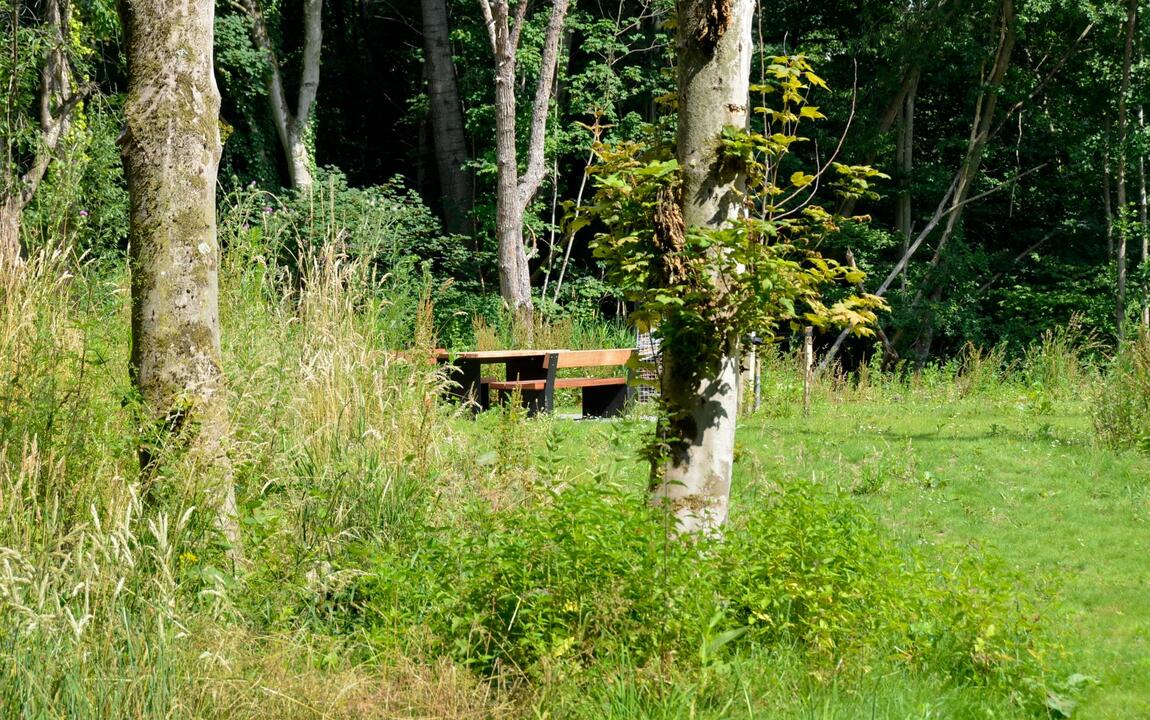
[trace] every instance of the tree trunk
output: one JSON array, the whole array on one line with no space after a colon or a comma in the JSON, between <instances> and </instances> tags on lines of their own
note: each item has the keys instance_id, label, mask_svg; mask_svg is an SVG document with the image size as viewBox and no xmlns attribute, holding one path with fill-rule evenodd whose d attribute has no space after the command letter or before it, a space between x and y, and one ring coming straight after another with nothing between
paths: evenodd
<instances>
[{"instance_id":1,"label":"tree trunk","mask_svg":"<svg viewBox=\"0 0 1150 720\"><path fill-rule=\"evenodd\" d=\"M520 176L516 143L515 107L516 55L529 4L528 0L520 0L515 9L515 18L511 20L508 0L479 0L487 27L495 62L495 84L497 187L497 231L501 295L521 328L530 333L534 308L531 295L529 265L523 241L523 223L527 208L535 196L544 178L546 126L563 28L569 7L569 0L554 0L540 57L539 76L535 90L525 168Z\"/></svg>"},{"instance_id":2,"label":"tree trunk","mask_svg":"<svg viewBox=\"0 0 1150 720\"><path fill-rule=\"evenodd\" d=\"M473 229L470 215L474 201L472 173L467 166L469 159L463 117L463 108L460 98L450 42L449 20L446 0L422 0L423 43L433 139L440 187L443 197L445 225L448 232L470 234Z\"/></svg>"},{"instance_id":3,"label":"tree trunk","mask_svg":"<svg viewBox=\"0 0 1150 720\"><path fill-rule=\"evenodd\" d=\"M912 187L910 175L913 169L913 150L915 99L920 72L916 68L912 75L901 112L896 141L896 170L903 186L896 199L896 222L903 239L902 251L905 255L911 241L912 225ZM906 269L904 267L901 278L902 290L906 290Z\"/></svg>"},{"instance_id":4,"label":"tree trunk","mask_svg":"<svg viewBox=\"0 0 1150 720\"><path fill-rule=\"evenodd\" d=\"M313 182L313 162L309 145L312 109L318 89L322 46L322 0L303 0L304 42L301 75L295 111L289 105L277 53L271 40L258 0L244 0L244 8L252 23L252 37L256 47L266 54L270 68L266 81L269 100L274 123L284 154L292 187L298 190L308 190Z\"/></svg>"},{"instance_id":5,"label":"tree trunk","mask_svg":"<svg viewBox=\"0 0 1150 720\"><path fill-rule=\"evenodd\" d=\"M221 148L218 121L220 99L213 72L213 0L189 0L175 5L164 0L126 0L122 4L129 74L121 148L130 197L130 257L132 304L132 345L130 373L142 400L147 421L139 455L145 480L154 472L159 444L167 450L186 450L210 484L206 489L219 512L222 528L237 549L234 492L225 448L228 426L224 381L221 368L218 298L219 248L216 233L215 192Z\"/></svg>"},{"instance_id":6,"label":"tree trunk","mask_svg":"<svg viewBox=\"0 0 1150 720\"><path fill-rule=\"evenodd\" d=\"M20 265L23 254L23 246L20 241L20 222L24 207L17 198L9 197L0 202L0 270Z\"/></svg>"},{"instance_id":7,"label":"tree trunk","mask_svg":"<svg viewBox=\"0 0 1150 720\"><path fill-rule=\"evenodd\" d=\"M1140 262L1145 270L1150 252L1150 228L1147 227L1148 215L1146 167L1144 154L1140 150L1138 159L1139 181L1139 188L1138 211L1141 245L1141 253ZM1141 300L1141 324L1144 329L1150 329L1150 303L1146 297L1147 289L1143 288L1143 296ZM1144 108L1139 106L1139 128L1144 131L1145 125Z\"/></svg>"},{"instance_id":8,"label":"tree trunk","mask_svg":"<svg viewBox=\"0 0 1150 720\"><path fill-rule=\"evenodd\" d=\"M1115 255L1113 210L1111 200L1112 195L1111 188L1110 157L1108 144L1109 132L1109 125L1107 122L1107 130L1104 136L1107 144L1104 146L1102 171L1102 196L1106 233L1107 257L1112 259Z\"/></svg>"},{"instance_id":9,"label":"tree trunk","mask_svg":"<svg viewBox=\"0 0 1150 720\"><path fill-rule=\"evenodd\" d=\"M523 225L525 206L520 202L519 189L518 156L516 143L515 50L503 43L497 56L495 99L497 176L496 183L496 226L501 296L514 315L530 327L533 304L530 289L528 262L523 241Z\"/></svg>"},{"instance_id":10,"label":"tree trunk","mask_svg":"<svg viewBox=\"0 0 1150 720\"><path fill-rule=\"evenodd\" d=\"M21 241L20 230L23 211L32 200L50 165L62 140L68 135L72 113L84 96L84 91L74 92L71 68L66 50L69 46L64 33L71 23L70 6L67 0L47 0L44 21L50 36L50 45L40 75L40 87L37 100L40 130L40 134L35 153L27 170L21 175L14 165L11 138L7 139L8 146L5 159L0 166L0 178L11 183L0 189L0 268L17 266L22 262L25 250Z\"/></svg>"},{"instance_id":11,"label":"tree trunk","mask_svg":"<svg viewBox=\"0 0 1150 720\"><path fill-rule=\"evenodd\" d=\"M1116 330L1120 343L1123 336L1126 306L1128 219L1126 169L1127 171L1128 139L1127 99L1130 88L1133 43L1137 14L1137 0L1129 0L1128 4L1122 76L1118 110L1118 153L1116 186L1119 223L1118 228L1118 241L1116 257L1117 271L1116 314Z\"/></svg>"},{"instance_id":12,"label":"tree trunk","mask_svg":"<svg viewBox=\"0 0 1150 720\"><path fill-rule=\"evenodd\" d=\"M23 207L18 201L18 197L9 197L0 202L0 272L19 265L23 255L20 234L21 218Z\"/></svg>"},{"instance_id":13,"label":"tree trunk","mask_svg":"<svg viewBox=\"0 0 1150 720\"><path fill-rule=\"evenodd\" d=\"M737 218L742 206L742 175L724 171L717 157L719 136L725 126L746 127L752 44L753 0L678 0L677 9L678 113L677 153L682 175L682 213L685 226L719 229ZM673 512L679 532L717 534L727 518L738 404L739 364L739 340L729 337L715 367L699 368L696 354L665 344L662 393L671 415L661 427L671 449L659 468L653 468L653 500Z\"/></svg>"}]
</instances>

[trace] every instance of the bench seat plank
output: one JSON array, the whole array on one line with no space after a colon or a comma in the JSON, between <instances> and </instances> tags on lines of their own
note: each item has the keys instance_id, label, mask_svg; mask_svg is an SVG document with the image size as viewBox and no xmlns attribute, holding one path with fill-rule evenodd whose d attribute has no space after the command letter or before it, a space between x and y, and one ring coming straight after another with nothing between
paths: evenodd
<instances>
[{"instance_id":1,"label":"bench seat plank","mask_svg":"<svg viewBox=\"0 0 1150 720\"><path fill-rule=\"evenodd\" d=\"M572 388L595 387L618 385L626 385L627 379L623 377L585 377L581 378L555 378L554 383L554 388ZM505 391L519 390L524 391L543 391L546 387L546 380L496 381L486 383L491 389Z\"/></svg>"}]
</instances>

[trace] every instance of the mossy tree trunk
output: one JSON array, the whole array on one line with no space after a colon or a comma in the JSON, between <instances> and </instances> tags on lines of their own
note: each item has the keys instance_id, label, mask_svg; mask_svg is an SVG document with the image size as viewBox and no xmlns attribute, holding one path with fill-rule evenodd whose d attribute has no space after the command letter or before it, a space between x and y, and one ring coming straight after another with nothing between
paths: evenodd
<instances>
[{"instance_id":1,"label":"mossy tree trunk","mask_svg":"<svg viewBox=\"0 0 1150 720\"><path fill-rule=\"evenodd\" d=\"M125 29L129 74L122 153L130 197L130 257L132 304L131 374L143 403L145 416L140 458L146 482L155 472L161 446L166 460L184 452L206 484L203 489L216 505L223 529L236 548L234 493L225 444L229 430L221 357L218 309L218 268L220 252L216 234L215 192L221 147L218 120L220 99L213 72L214 0L186 0L180 4L161 0L122 0L121 9Z\"/></svg>"},{"instance_id":2,"label":"mossy tree trunk","mask_svg":"<svg viewBox=\"0 0 1150 720\"><path fill-rule=\"evenodd\" d=\"M720 132L727 126L742 128L747 125L754 0L679 0L677 4L678 90L679 116L677 152L682 174L682 215L685 226L718 229L735 220L743 207L743 176L724 170L718 156ZM739 356L738 338L710 338L725 345L714 367L699 368L699 355L691 349L665 344L662 386L664 401L671 413L663 428L670 454L655 474L654 501L666 505L675 516L679 532L716 533L727 518L738 408ZM722 283L716 277L715 292L721 294Z\"/></svg>"}]
</instances>

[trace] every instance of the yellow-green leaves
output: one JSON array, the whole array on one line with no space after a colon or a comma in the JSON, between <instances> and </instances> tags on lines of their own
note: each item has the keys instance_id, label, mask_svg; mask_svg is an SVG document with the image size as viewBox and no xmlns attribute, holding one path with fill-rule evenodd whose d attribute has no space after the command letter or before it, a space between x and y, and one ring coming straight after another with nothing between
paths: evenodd
<instances>
[{"instance_id":1,"label":"yellow-green leaves","mask_svg":"<svg viewBox=\"0 0 1150 720\"><path fill-rule=\"evenodd\" d=\"M805 173L801 171L797 171L792 174L790 180L792 185L799 187L805 187L815 180L816 175Z\"/></svg>"},{"instance_id":2,"label":"yellow-green leaves","mask_svg":"<svg viewBox=\"0 0 1150 720\"><path fill-rule=\"evenodd\" d=\"M802 56L775 56L761 84L752 87L764 106L768 97L776 106L755 108L757 124L753 129L728 126L718 136L718 159L724 171L739 175L743 181L738 200L745 206L738 219L719 229L682 226L679 167L669 146L657 144L596 145L595 202L590 214L606 229L593 240L594 253L604 266L609 281L622 288L635 304L634 318L659 326L665 342L697 346L698 356L710 358L720 348L753 331L770 339L803 325L848 327L857 334L868 334L884 304L874 296L848 297L828 304L821 299L826 288L833 285L855 285L862 281L862 272L821 256L815 249L829 234L837 232L841 217L812 201L819 185L830 185L832 192L860 195L874 194L872 182L885 176L872 168L837 163L804 168L797 150L806 139L798 132L805 123L826 119L819 107L807 102L812 89L827 87Z\"/></svg>"}]
</instances>

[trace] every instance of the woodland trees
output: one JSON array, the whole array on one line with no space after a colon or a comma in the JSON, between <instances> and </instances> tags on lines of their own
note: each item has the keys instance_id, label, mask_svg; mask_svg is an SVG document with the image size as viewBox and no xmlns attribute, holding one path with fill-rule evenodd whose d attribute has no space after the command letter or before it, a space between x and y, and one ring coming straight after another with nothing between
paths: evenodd
<instances>
[{"instance_id":1,"label":"woodland trees","mask_svg":"<svg viewBox=\"0 0 1150 720\"><path fill-rule=\"evenodd\" d=\"M906 360L918 366L956 352L964 343L1022 345L1038 329L1081 315L1086 326L1117 339L1121 321L1146 305L1147 272L1137 246L1144 233L1143 171L1148 135L1140 119L1146 99L1145 17L1128 3L1068 2L1023 5L1005 0L953 2L866 0L851 8L780 0L754 21L752 68L762 69L774 55L806 54L832 89L823 103L828 120L809 128L809 144L824 158L837 148L840 162L872 165L893 176L876 198L843 199L820 183L814 199L844 216L869 216L869 224L848 220L821 241L826 256L844 261L850 255L869 276L864 289L889 297L893 311L883 319L883 351L891 365ZM393 3L317 0L289 7L246 1L219 7L215 69L223 87L221 192L241 186L304 188L321 168L336 168L353 188L384 185L397 175L439 213L447 231L464 234L451 244L437 237L426 259L438 281L455 283L437 309L443 319L491 314L496 304L558 318L622 314L622 288L607 280L589 245L598 227L564 225L562 218L586 212L593 143L672 138L676 115L674 24L670 0L622 0L578 5L458 0ZM65 229L77 248L110 258L127 248L124 231L97 230L93 217L122 225L127 210L112 153L126 78L113 3L13 2L0 3L9 32L0 67L5 94L1 224L7 258L40 241L47 225ZM872 349L842 336L842 357L819 346L821 357L854 363ZM466 343L468 321L452 320L452 339ZM76 161L55 172L52 163L67 152ZM55 16L70 17L71 31L56 31Z\"/></svg>"},{"instance_id":2,"label":"woodland trees","mask_svg":"<svg viewBox=\"0 0 1150 720\"><path fill-rule=\"evenodd\" d=\"M307 190L312 184L313 162L309 145L313 107L319 86L322 39L322 0L306 0L303 4L303 45L300 74L294 109L290 103L279 58L269 32L259 0L243 0L243 7L248 16L254 45L265 54L267 63L266 82L268 100L276 132L283 150L293 188Z\"/></svg>"}]
</instances>

